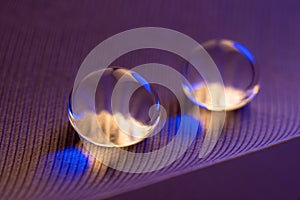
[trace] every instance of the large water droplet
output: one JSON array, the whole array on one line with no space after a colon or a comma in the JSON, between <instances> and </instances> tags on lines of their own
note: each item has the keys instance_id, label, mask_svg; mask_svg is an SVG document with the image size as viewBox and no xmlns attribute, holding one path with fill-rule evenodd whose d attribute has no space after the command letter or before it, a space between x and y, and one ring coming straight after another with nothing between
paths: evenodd
<instances>
[{"instance_id":1,"label":"large water droplet","mask_svg":"<svg viewBox=\"0 0 300 200\"><path fill-rule=\"evenodd\" d=\"M158 123L160 116L160 106L158 97L152 89L150 85L145 79L135 72L126 69L118 68L106 68L106 69L93 72L85 77L80 83L77 88L73 88L72 94L70 98L69 107L69 118L74 128L82 138L94 144L102 146L111 147L115 146L118 147L128 146L139 142L148 136L153 130Z\"/></svg>"}]
</instances>

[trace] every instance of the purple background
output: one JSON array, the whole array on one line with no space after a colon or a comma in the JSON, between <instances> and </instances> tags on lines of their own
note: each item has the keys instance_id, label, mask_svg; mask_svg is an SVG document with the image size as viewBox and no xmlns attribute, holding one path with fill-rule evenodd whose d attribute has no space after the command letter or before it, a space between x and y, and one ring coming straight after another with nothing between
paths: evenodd
<instances>
[{"instance_id":1,"label":"purple background","mask_svg":"<svg viewBox=\"0 0 300 200\"><path fill-rule=\"evenodd\" d=\"M297 0L281 1L240 0L220 1L215 0L209 1L140 1L136 0L96 1L82 1L76 0L72 2L66 1L0 1L0 106L2 113L0 117L0 199L100 199L154 183L249 153L298 137L300 133L299 125L300 113L299 73L300 31L300 4ZM122 173L106 167L94 160L89 160L82 150L78 137L67 120L67 100L77 71L83 59L95 46L108 37L128 29L146 26L153 26L169 28L185 33L200 42L215 38L226 38L235 40L247 46L255 55L261 75L261 90L257 98L246 107L230 114L224 130L214 152L204 160L195 159L197 150L190 149L182 159L162 171L142 175ZM164 199L169 197L181 199L228 199L299 199L299 160L297 154L300 142L296 140L271 149L216 165L137 191L116 198L152 198ZM140 148L147 144L143 143L133 148ZM195 143L195 147L201 142L200 138Z\"/></svg>"}]
</instances>

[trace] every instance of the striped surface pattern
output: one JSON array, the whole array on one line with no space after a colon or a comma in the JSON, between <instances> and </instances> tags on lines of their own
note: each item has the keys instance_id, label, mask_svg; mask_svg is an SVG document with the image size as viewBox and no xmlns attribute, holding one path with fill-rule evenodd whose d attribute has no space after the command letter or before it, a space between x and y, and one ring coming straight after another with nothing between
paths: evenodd
<instances>
[{"instance_id":1,"label":"striped surface pattern","mask_svg":"<svg viewBox=\"0 0 300 200\"><path fill-rule=\"evenodd\" d=\"M299 79L300 26L296 25L300 17L299 6L294 0L282 5L275 1L271 4L259 1L233 2L170 1L158 2L113 1L89 2L81 1L71 4L66 1L53 2L31 1L9 2L1 2L0 11L0 130L0 199L97 199L110 196L159 181L271 146L296 137L300 136ZM256 56L261 74L261 91L255 100L249 105L237 111L228 113L224 129L213 152L203 159L197 157L204 133L199 129L199 137L182 157L171 165L159 171L142 174L130 174L114 170L103 165L82 149L82 144L67 120L67 100L77 71L82 61L92 48L108 37L121 31L141 26L160 26L174 29L189 35L200 42L217 37L224 37L239 41L249 47ZM144 142L127 149L134 151L150 151L166 144L170 139L170 133ZM172 118L164 129L172 133L176 126L176 118ZM168 154L163 158L168 160Z\"/></svg>"}]
</instances>

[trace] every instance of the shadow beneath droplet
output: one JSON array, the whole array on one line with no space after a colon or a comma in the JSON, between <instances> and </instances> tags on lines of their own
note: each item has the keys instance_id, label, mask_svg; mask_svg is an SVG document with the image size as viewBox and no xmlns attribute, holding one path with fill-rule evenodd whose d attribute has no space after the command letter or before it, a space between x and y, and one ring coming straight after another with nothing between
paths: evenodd
<instances>
[{"instance_id":1,"label":"shadow beneath droplet","mask_svg":"<svg viewBox=\"0 0 300 200\"><path fill-rule=\"evenodd\" d=\"M57 140L52 139L51 142L56 141L56 143L51 143L47 153L44 152L44 154L41 158L41 163L45 162L46 165L51 165L51 172L52 176L57 177L64 177L64 179L73 179L81 176L84 172L88 170L89 166L89 161L88 157L83 150L80 143L80 139L75 131L69 122L66 122L65 126L67 126L66 130L66 134L60 133L59 132Z\"/></svg>"}]
</instances>

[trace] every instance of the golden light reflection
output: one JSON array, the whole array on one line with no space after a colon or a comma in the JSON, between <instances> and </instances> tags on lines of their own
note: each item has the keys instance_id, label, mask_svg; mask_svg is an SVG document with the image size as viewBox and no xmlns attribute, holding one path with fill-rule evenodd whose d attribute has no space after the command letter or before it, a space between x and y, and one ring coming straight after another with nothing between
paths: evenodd
<instances>
[{"instance_id":1,"label":"golden light reflection","mask_svg":"<svg viewBox=\"0 0 300 200\"><path fill-rule=\"evenodd\" d=\"M91 141L97 145L109 147L120 147L132 145L139 142L145 138L153 129L154 125L146 125L138 121L130 116L124 116L119 113L113 115L106 111L102 111L102 112L98 114L88 113L84 115L84 117L74 121L75 125L81 132L84 139Z\"/></svg>"},{"instance_id":2,"label":"golden light reflection","mask_svg":"<svg viewBox=\"0 0 300 200\"><path fill-rule=\"evenodd\" d=\"M228 86L223 86L217 83L212 83L207 86L206 84L200 84L193 89L193 94L189 94L195 99L196 102L201 102L207 109L212 110L218 110L218 108L222 108L222 107L226 110L233 110L241 107L245 105L257 94L259 90L259 86L258 85L253 88L253 90L249 91L242 90L234 87ZM221 95L224 94L223 96Z\"/></svg>"}]
</instances>

